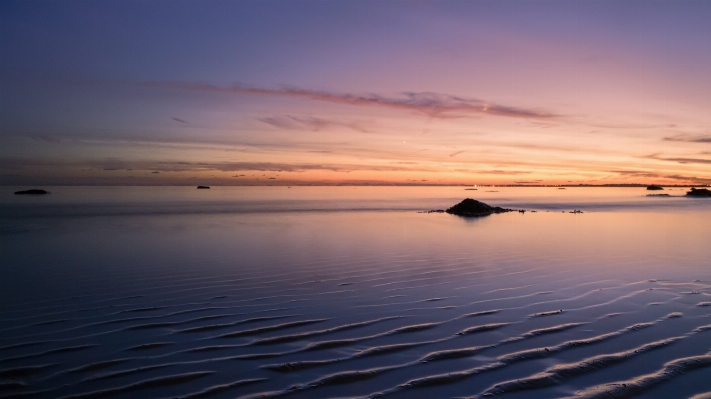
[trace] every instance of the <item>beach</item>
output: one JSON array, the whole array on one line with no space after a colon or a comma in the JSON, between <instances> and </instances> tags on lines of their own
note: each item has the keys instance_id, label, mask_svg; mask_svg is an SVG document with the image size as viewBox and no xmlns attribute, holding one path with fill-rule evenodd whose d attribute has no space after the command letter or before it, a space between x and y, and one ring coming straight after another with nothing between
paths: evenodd
<instances>
[{"instance_id":1,"label":"beach","mask_svg":"<svg viewBox=\"0 0 711 399\"><path fill-rule=\"evenodd\" d=\"M711 244L711 199L684 197L685 188L666 189L670 197L648 197L644 188L557 187L366 187L210 187L57 187L42 197L13 196L9 187L0 200L0 397L75 398L133 397L150 398L241 398L260 397L327 398L383 397L402 398L605 398L609 397L688 398L711 394ZM449 208L466 197L493 205L525 211L471 218L426 211Z\"/></svg>"}]
</instances>

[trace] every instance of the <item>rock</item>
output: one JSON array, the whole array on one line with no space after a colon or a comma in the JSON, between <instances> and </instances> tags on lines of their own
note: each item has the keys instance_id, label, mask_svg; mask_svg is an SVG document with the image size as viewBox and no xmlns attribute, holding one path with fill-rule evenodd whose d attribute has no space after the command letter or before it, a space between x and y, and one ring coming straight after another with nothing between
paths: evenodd
<instances>
[{"instance_id":1,"label":"rock","mask_svg":"<svg viewBox=\"0 0 711 399\"><path fill-rule=\"evenodd\" d=\"M649 185L651 186L647 186L646 190L664 190L664 188L658 185Z\"/></svg>"},{"instance_id":2,"label":"rock","mask_svg":"<svg viewBox=\"0 0 711 399\"><path fill-rule=\"evenodd\" d=\"M670 197L670 194L648 194L645 196L650 197Z\"/></svg>"},{"instance_id":3,"label":"rock","mask_svg":"<svg viewBox=\"0 0 711 399\"><path fill-rule=\"evenodd\" d=\"M686 196L697 197L711 197L711 190L704 188L698 189L694 188L690 188L692 189L686 193Z\"/></svg>"},{"instance_id":4,"label":"rock","mask_svg":"<svg viewBox=\"0 0 711 399\"><path fill-rule=\"evenodd\" d=\"M49 194L49 192L44 190L38 189L31 189L29 190L17 191L13 194L20 195L40 195Z\"/></svg>"},{"instance_id":5,"label":"rock","mask_svg":"<svg viewBox=\"0 0 711 399\"><path fill-rule=\"evenodd\" d=\"M197 186L197 189L210 189L210 187L208 186Z\"/></svg>"},{"instance_id":6,"label":"rock","mask_svg":"<svg viewBox=\"0 0 711 399\"><path fill-rule=\"evenodd\" d=\"M477 200L467 198L458 204L446 210L446 213L452 214L460 216L473 217L487 216L496 213L501 213L514 211L511 209L507 209L499 207L493 207Z\"/></svg>"}]
</instances>

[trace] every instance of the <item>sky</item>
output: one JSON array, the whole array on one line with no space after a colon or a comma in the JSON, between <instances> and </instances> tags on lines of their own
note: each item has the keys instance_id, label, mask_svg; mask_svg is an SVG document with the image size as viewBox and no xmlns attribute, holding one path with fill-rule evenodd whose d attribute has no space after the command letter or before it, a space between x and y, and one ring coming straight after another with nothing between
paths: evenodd
<instances>
[{"instance_id":1,"label":"sky","mask_svg":"<svg viewBox=\"0 0 711 399\"><path fill-rule=\"evenodd\" d=\"M510 1L296 1L17 1L0 1L0 185L196 185L399 184L711 184L711 1Z\"/></svg>"}]
</instances>

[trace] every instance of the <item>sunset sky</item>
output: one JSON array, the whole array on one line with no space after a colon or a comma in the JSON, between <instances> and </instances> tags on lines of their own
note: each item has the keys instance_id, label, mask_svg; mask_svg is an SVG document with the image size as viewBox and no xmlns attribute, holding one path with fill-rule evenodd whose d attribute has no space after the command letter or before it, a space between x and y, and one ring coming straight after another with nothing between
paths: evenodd
<instances>
[{"instance_id":1,"label":"sunset sky","mask_svg":"<svg viewBox=\"0 0 711 399\"><path fill-rule=\"evenodd\" d=\"M403 1L4 1L0 4L0 185L74 184L203 184L226 185L269 184L594 184L618 183L711 184L711 1Z\"/></svg>"}]
</instances>

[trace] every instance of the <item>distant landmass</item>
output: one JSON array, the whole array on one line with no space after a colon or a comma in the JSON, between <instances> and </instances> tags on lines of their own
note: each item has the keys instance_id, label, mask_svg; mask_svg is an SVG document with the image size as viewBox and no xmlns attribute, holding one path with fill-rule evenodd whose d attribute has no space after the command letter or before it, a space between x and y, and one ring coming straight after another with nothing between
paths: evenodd
<instances>
[{"instance_id":1,"label":"distant landmass","mask_svg":"<svg viewBox=\"0 0 711 399\"><path fill-rule=\"evenodd\" d=\"M695 188L691 188L691 190L686 193L686 196L695 197L711 197L711 190L704 188L698 188L700 189Z\"/></svg>"}]
</instances>

